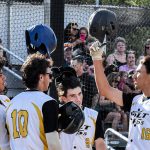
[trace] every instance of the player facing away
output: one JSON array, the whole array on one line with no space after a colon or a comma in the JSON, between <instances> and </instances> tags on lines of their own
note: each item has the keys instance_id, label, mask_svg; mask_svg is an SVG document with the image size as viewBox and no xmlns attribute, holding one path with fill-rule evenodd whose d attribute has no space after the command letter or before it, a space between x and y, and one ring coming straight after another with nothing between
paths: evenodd
<instances>
[{"instance_id":1,"label":"player facing away","mask_svg":"<svg viewBox=\"0 0 150 150\"><path fill-rule=\"evenodd\" d=\"M50 61L44 58L44 56L38 54L34 54L29 56L22 66L22 73L23 73L22 77L27 89L26 91L19 94L12 99L11 104L7 110L6 119L7 124L10 136L10 146L12 150L22 150L20 149L27 150L61 150L57 129L58 125L58 105L56 101L51 97L42 92L47 90L50 82L51 82L51 70L50 65L51 67Z\"/></svg>"},{"instance_id":2,"label":"player facing away","mask_svg":"<svg viewBox=\"0 0 150 150\"><path fill-rule=\"evenodd\" d=\"M126 150L144 150L150 147L150 95L150 56L147 56L142 59L136 70L135 74L133 76L134 84L136 89L140 89L143 93L138 95L130 94L126 94L119 90L110 86L104 73L104 69L102 63L102 57L103 51L100 46L101 44L97 42L93 43L93 44L90 49L90 53L92 57L94 65L95 75L95 77L98 89L101 94L102 95L106 97L110 100L121 106L123 106L124 110L130 111L129 126L129 139Z\"/></svg>"},{"instance_id":3,"label":"player facing away","mask_svg":"<svg viewBox=\"0 0 150 150\"><path fill-rule=\"evenodd\" d=\"M6 109L9 104L10 101L8 97L4 95L2 95L3 92L5 88L6 83L5 85L5 82L6 78L2 71L2 70L4 63L5 62L3 57L0 57L0 150L10 150L9 141L8 135L6 127Z\"/></svg>"},{"instance_id":4,"label":"player facing away","mask_svg":"<svg viewBox=\"0 0 150 150\"><path fill-rule=\"evenodd\" d=\"M82 108L85 117L85 121L81 128L76 132L73 134L67 134L63 132L60 132L60 137L62 148L64 150L75 150L73 149L80 150L92 150L93 145L95 144L95 146L96 150L106 150L106 146L103 139L104 137L101 120L100 114L96 111L86 107L82 107L82 103L83 97L82 93L81 88L80 82L77 77L73 76L67 77L64 78L66 72L64 72L59 78L59 83L56 84L59 97L60 101L64 103L70 102L71 101L75 103Z\"/></svg>"}]
</instances>

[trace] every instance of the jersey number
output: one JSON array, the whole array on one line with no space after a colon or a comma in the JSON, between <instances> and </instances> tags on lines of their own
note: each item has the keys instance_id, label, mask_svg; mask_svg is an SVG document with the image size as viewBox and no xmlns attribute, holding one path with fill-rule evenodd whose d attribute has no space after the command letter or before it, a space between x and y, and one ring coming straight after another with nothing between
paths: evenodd
<instances>
[{"instance_id":1,"label":"jersey number","mask_svg":"<svg viewBox=\"0 0 150 150\"><path fill-rule=\"evenodd\" d=\"M11 115L13 126L13 135L14 139L19 138L21 137L19 136L26 137L28 133L27 125L28 127L28 112L25 110L21 110L17 112L17 110L14 110ZM18 126L17 124L18 121Z\"/></svg>"}]
</instances>

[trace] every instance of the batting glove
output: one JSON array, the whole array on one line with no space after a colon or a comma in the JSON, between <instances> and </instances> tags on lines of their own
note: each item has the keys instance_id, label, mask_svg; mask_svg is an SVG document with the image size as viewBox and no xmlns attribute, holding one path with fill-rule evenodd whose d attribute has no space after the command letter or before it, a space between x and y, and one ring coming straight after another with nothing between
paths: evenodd
<instances>
[{"instance_id":1,"label":"batting glove","mask_svg":"<svg viewBox=\"0 0 150 150\"><path fill-rule=\"evenodd\" d=\"M93 43L89 49L90 50L90 54L93 60L102 60L102 56L104 51L103 50L102 46L104 45L102 44L98 41L97 41Z\"/></svg>"}]
</instances>

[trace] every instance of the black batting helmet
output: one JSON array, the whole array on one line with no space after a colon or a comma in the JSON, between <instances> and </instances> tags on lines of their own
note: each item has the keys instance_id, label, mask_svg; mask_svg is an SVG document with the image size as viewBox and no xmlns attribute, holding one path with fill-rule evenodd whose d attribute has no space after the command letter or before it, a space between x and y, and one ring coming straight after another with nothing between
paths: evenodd
<instances>
[{"instance_id":1,"label":"black batting helmet","mask_svg":"<svg viewBox=\"0 0 150 150\"><path fill-rule=\"evenodd\" d=\"M69 102L63 105L59 108L59 118L58 120L59 130L64 132L68 134L72 134L76 132L80 129L83 124L85 119L84 114L82 110L78 105L73 102Z\"/></svg>"},{"instance_id":2,"label":"black batting helmet","mask_svg":"<svg viewBox=\"0 0 150 150\"><path fill-rule=\"evenodd\" d=\"M32 54L38 52L44 55L46 55L46 53L49 57L50 55L55 49L57 45L57 41L54 31L49 27L43 24L37 24L39 25L35 25L26 30L25 33L26 42L27 50L28 54Z\"/></svg>"},{"instance_id":3,"label":"black batting helmet","mask_svg":"<svg viewBox=\"0 0 150 150\"><path fill-rule=\"evenodd\" d=\"M111 36L115 34L117 30L117 21L116 14L112 11L104 9L99 9L93 13L90 17L89 22L89 31L90 35L94 37L100 41L102 43L103 43L105 36L106 35Z\"/></svg>"}]
</instances>

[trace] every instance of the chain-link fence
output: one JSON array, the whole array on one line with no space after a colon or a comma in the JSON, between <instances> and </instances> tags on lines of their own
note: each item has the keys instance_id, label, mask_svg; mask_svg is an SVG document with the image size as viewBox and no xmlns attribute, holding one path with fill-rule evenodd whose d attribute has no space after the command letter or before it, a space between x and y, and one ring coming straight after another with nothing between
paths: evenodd
<instances>
[{"instance_id":1,"label":"chain-link fence","mask_svg":"<svg viewBox=\"0 0 150 150\"><path fill-rule=\"evenodd\" d=\"M89 17L93 12L99 8L112 10L112 11L116 12L118 19L119 26L117 36L124 36L127 41L127 49L132 49L136 51L139 56L142 52L143 48L143 44L148 37L149 39L150 31L150 21L149 17L150 13L150 8L140 8L112 6L99 6L86 4L80 5L80 2L71 1L67 0L65 5L64 20L64 28L70 22L77 22L80 28L83 26L88 27L88 21ZM40 0L36 1L24 1L20 1L22 2L10 0L12 1L0 1L0 21L1 19L0 26L0 36L3 42L3 45L11 51L15 53L25 60L26 57L26 51L24 31L29 27L36 24L43 23L50 24L50 2ZM107 49L108 53L112 52L114 38L109 40L110 42ZM11 59L12 63L16 63L16 60ZM59 30L59 23L58 28Z\"/></svg>"}]
</instances>

